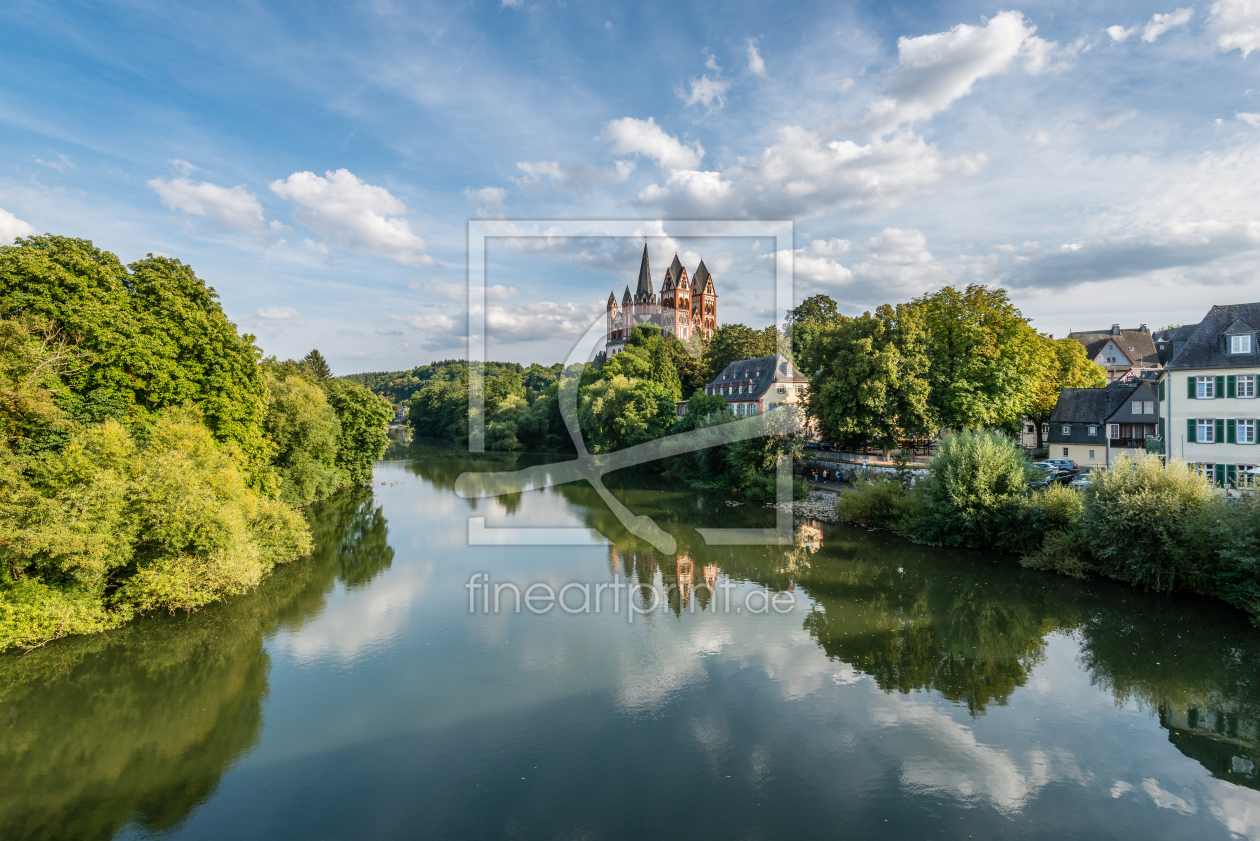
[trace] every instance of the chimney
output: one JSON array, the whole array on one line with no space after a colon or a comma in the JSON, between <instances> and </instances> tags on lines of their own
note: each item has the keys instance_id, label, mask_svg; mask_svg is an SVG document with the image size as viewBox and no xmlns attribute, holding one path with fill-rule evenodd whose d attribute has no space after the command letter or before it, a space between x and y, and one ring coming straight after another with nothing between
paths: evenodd
<instances>
[{"instance_id":1,"label":"chimney","mask_svg":"<svg viewBox=\"0 0 1260 841\"><path fill-rule=\"evenodd\" d=\"M1139 326L1139 331L1146 332L1150 332L1146 324L1144 323Z\"/></svg>"},{"instance_id":2,"label":"chimney","mask_svg":"<svg viewBox=\"0 0 1260 841\"><path fill-rule=\"evenodd\" d=\"M1112 325L1111 331L1112 335L1119 335L1121 331L1118 323Z\"/></svg>"}]
</instances>

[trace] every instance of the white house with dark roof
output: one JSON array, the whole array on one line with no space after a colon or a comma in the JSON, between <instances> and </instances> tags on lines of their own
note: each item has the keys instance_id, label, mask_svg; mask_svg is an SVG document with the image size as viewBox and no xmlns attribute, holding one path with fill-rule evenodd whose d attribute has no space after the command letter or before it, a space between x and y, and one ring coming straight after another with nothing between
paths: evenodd
<instances>
[{"instance_id":1,"label":"white house with dark roof","mask_svg":"<svg viewBox=\"0 0 1260 841\"><path fill-rule=\"evenodd\" d=\"M1219 484L1236 484L1240 476L1260 463L1260 441L1257 437L1257 426L1260 421L1260 401L1257 380L1260 375L1260 355L1257 351L1257 329L1260 325L1260 303L1214 306L1200 324L1177 329L1159 387L1161 417L1168 420L1164 431L1165 453L1193 464Z\"/></svg>"},{"instance_id":2,"label":"white house with dark roof","mask_svg":"<svg viewBox=\"0 0 1260 841\"><path fill-rule=\"evenodd\" d=\"M731 412L738 415L751 415L774 411L783 406L804 402L809 380L783 355L776 355L731 362L720 374L704 387L704 394L724 397Z\"/></svg>"},{"instance_id":3,"label":"white house with dark roof","mask_svg":"<svg viewBox=\"0 0 1260 841\"><path fill-rule=\"evenodd\" d=\"M1137 379L1143 371L1156 371L1162 368L1160 354L1152 335L1144 323L1136 329L1122 329L1118 323L1112 325L1111 330L1087 331L1072 331L1068 337L1081 343L1085 348L1087 356L1106 371L1110 381Z\"/></svg>"}]
</instances>

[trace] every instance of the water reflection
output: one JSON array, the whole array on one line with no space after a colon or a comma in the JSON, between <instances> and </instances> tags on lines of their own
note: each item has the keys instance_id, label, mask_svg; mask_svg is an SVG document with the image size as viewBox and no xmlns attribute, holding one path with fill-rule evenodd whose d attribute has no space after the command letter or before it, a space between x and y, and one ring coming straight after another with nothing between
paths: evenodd
<instances>
[{"instance_id":1,"label":"water reflection","mask_svg":"<svg viewBox=\"0 0 1260 841\"><path fill-rule=\"evenodd\" d=\"M321 612L334 586L363 587L390 564L394 555L387 543L387 524L370 491L354 490L311 508L309 515L317 540L314 557L281 567L257 591L187 616L154 616L105 635L70 639L27 654L0 656L0 839L109 839L132 821L145 832L162 833L178 828L194 808L212 795L226 769L256 746L262 727L262 704L268 693L269 658L262 641L279 628L298 629Z\"/></svg>"},{"instance_id":2,"label":"water reflection","mask_svg":"<svg viewBox=\"0 0 1260 841\"><path fill-rule=\"evenodd\" d=\"M1165 599L1100 581L1084 584L1018 569L1009 559L918 546L881 534L798 521L794 547L709 547L695 529L710 526L763 527L774 524L771 508L749 504L735 506L642 472L631 476L610 475L608 485L632 511L650 516L678 539L678 555L663 555L625 530L588 485L574 482L545 490L564 499L585 525L610 538L608 572L664 588L673 615L712 609L718 575L806 596L810 605L801 623L829 658L873 679L885 693L933 691L981 716L993 705L1006 705L1044 659L1048 634L1058 631L1072 634L1081 643L1081 664L1095 684L1109 690L1118 705L1134 701L1159 719L1174 746L1222 780L1260 789L1260 634L1235 611L1190 599ZM510 470L547 461L549 457L512 454L472 457L465 453L412 448L409 469L438 487L449 489L464 470ZM511 514L521 504L518 498L492 502Z\"/></svg>"}]
</instances>

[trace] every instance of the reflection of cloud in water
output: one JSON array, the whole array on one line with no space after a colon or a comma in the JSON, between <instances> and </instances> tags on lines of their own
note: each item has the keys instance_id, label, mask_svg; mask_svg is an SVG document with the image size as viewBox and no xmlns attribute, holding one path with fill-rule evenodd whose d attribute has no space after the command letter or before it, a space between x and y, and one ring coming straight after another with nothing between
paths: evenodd
<instances>
[{"instance_id":1,"label":"reflection of cloud in water","mask_svg":"<svg viewBox=\"0 0 1260 841\"><path fill-rule=\"evenodd\" d=\"M1158 807L1172 809L1182 814L1189 815L1197 813L1198 809L1196 803L1174 794L1164 789L1157 780L1148 778L1142 782L1142 787Z\"/></svg>"},{"instance_id":2,"label":"reflection of cloud in water","mask_svg":"<svg viewBox=\"0 0 1260 841\"><path fill-rule=\"evenodd\" d=\"M716 774L727 765L728 756L731 750L729 728L726 720L711 714L691 719L690 725L692 733L712 772Z\"/></svg>"},{"instance_id":3,"label":"reflection of cloud in water","mask_svg":"<svg viewBox=\"0 0 1260 841\"><path fill-rule=\"evenodd\" d=\"M1124 794L1133 791L1133 786L1127 782L1121 781L1116 781L1109 793L1112 798L1118 798Z\"/></svg>"},{"instance_id":4,"label":"reflection of cloud in water","mask_svg":"<svg viewBox=\"0 0 1260 841\"><path fill-rule=\"evenodd\" d=\"M1227 782L1213 779L1209 781L1205 797L1208 802L1208 810L1233 834L1251 839L1260 839L1260 792L1250 789L1235 786Z\"/></svg>"},{"instance_id":5,"label":"reflection of cloud in water","mask_svg":"<svg viewBox=\"0 0 1260 841\"><path fill-rule=\"evenodd\" d=\"M277 654L283 654L300 664L326 659L352 661L365 651L389 641L407 624L412 609L423 594L434 569L433 562L398 569L390 578L387 586L378 586L348 594L342 594L338 604L311 623L295 633L279 635L268 647Z\"/></svg>"}]
</instances>

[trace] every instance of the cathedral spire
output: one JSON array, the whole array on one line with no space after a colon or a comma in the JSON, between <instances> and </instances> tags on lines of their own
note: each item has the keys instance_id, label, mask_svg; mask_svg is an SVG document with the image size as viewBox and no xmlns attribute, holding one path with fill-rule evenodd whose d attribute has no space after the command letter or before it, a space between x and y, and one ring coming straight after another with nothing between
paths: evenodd
<instances>
[{"instance_id":1,"label":"cathedral spire","mask_svg":"<svg viewBox=\"0 0 1260 841\"><path fill-rule=\"evenodd\" d=\"M645 296L649 297L653 295L654 291L651 280L647 245L645 242L636 292L636 296Z\"/></svg>"}]
</instances>

